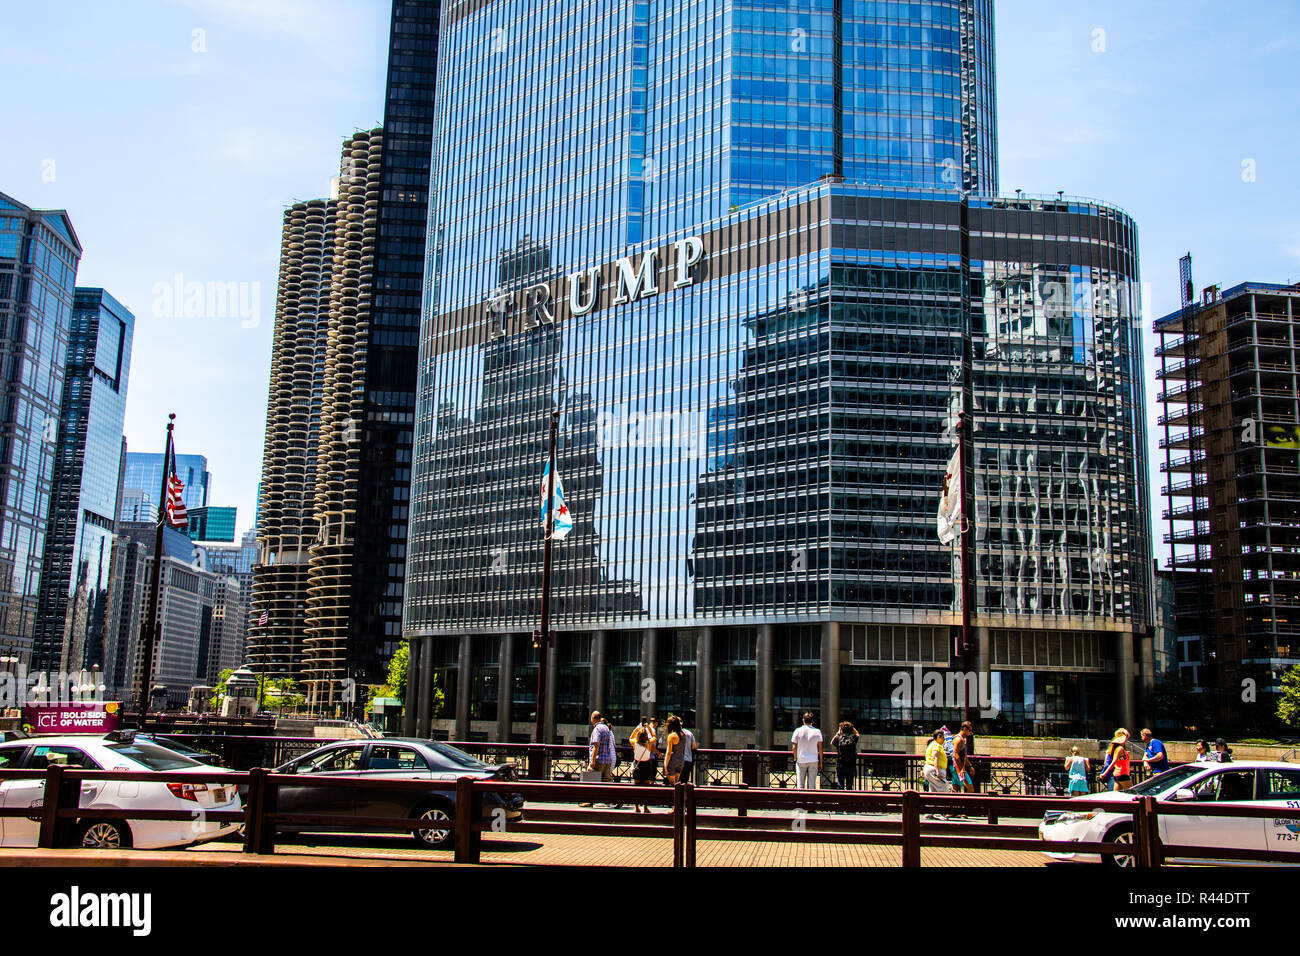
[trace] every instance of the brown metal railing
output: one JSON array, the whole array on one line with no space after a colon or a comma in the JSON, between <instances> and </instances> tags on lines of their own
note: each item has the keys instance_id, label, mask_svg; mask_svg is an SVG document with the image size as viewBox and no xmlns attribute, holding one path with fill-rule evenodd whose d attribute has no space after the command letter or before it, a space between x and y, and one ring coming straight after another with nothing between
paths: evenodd
<instances>
[{"instance_id":1,"label":"brown metal railing","mask_svg":"<svg viewBox=\"0 0 1300 956\"><path fill-rule=\"evenodd\" d=\"M483 831L498 829L497 822L483 819L483 797L488 793L515 794L549 803L636 803L670 808L672 813L629 822L627 814L540 809L537 821L511 824L511 831L611 836L662 836L671 829L675 867L695 867L699 841L825 842L899 846L903 867L919 867L922 848L1047 851L1133 857L1138 867L1160 867L1169 856L1253 862L1300 862L1299 853L1164 844L1159 836L1158 817L1172 815L1300 820L1300 808L1222 806L1193 803L1160 803L1148 796L1133 803L1133 844L1048 841L1037 838L1031 825L998 823L1001 817L1031 818L1049 810L1086 806L1086 800L967 794L929 794L910 789L894 793L810 790L787 791L742 787L650 786L485 780L468 777L445 781L316 777L311 787L454 792L454 861L479 863ZM247 798L242 810L203 810L204 820L243 822L244 853L275 853L278 826L343 828L350 831L407 832L418 828L416 819L279 812L277 796L280 785L303 784L302 778L257 770L214 774L221 784L247 785ZM79 820L97 819L192 821L194 811L111 810L79 807L81 780L198 783L194 772L130 772L72 769L55 764L43 771L0 771L0 779L45 779L38 847L49 849L71 846ZM807 820L808 813L899 813L899 821ZM922 814L954 813L986 815L988 824L926 825ZM790 817L749 818L749 810L790 811ZM31 816L34 807L6 807L0 816ZM700 810L735 810L735 816L699 814ZM1127 812L1127 808L1109 805L1110 812Z\"/></svg>"}]
</instances>

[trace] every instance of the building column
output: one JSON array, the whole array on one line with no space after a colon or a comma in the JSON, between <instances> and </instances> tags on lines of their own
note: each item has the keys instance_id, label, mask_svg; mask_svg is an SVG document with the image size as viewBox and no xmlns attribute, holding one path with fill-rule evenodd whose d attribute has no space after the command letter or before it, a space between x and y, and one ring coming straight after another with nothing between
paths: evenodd
<instances>
[{"instance_id":1,"label":"building column","mask_svg":"<svg viewBox=\"0 0 1300 956\"><path fill-rule=\"evenodd\" d=\"M607 638L605 630L591 632L590 673L590 710L605 713L607 708L608 683L607 670Z\"/></svg>"},{"instance_id":2,"label":"building column","mask_svg":"<svg viewBox=\"0 0 1300 956\"><path fill-rule=\"evenodd\" d=\"M499 742L506 743L510 742L513 710L512 703L514 668L514 656L515 634L503 633L499 638L501 643L499 652L497 738Z\"/></svg>"},{"instance_id":3,"label":"building column","mask_svg":"<svg viewBox=\"0 0 1300 956\"><path fill-rule=\"evenodd\" d=\"M755 725L756 747L761 750L771 750L773 746L774 686L774 625L766 624L758 626L756 648L756 688Z\"/></svg>"},{"instance_id":4,"label":"building column","mask_svg":"<svg viewBox=\"0 0 1300 956\"><path fill-rule=\"evenodd\" d=\"M658 715L657 706L658 697L657 674L657 657L658 631L654 629L647 629L643 632L641 648L642 665L641 670L641 686L639 693L641 716ZM646 688L648 688L652 696L646 700Z\"/></svg>"},{"instance_id":5,"label":"building column","mask_svg":"<svg viewBox=\"0 0 1300 956\"><path fill-rule=\"evenodd\" d=\"M455 739L461 741L469 740L470 724L470 702L472 670L471 637L466 634L461 636L458 659L456 712L455 713Z\"/></svg>"},{"instance_id":6,"label":"building column","mask_svg":"<svg viewBox=\"0 0 1300 956\"><path fill-rule=\"evenodd\" d=\"M1136 719L1134 665L1134 634L1127 631L1117 635L1116 668L1118 685L1117 690L1117 700L1120 724L1131 731Z\"/></svg>"},{"instance_id":7,"label":"building column","mask_svg":"<svg viewBox=\"0 0 1300 956\"><path fill-rule=\"evenodd\" d=\"M546 743L552 743L556 735L556 712L558 673L558 646L553 645L543 650L547 655L547 666L548 672L545 693L545 715L543 729L543 736Z\"/></svg>"},{"instance_id":8,"label":"building column","mask_svg":"<svg viewBox=\"0 0 1300 956\"><path fill-rule=\"evenodd\" d=\"M713 746L714 662L714 632L712 628L707 627L697 630L697 662L695 678L696 724L696 733L699 745L703 748L708 748Z\"/></svg>"},{"instance_id":9,"label":"building column","mask_svg":"<svg viewBox=\"0 0 1300 956\"><path fill-rule=\"evenodd\" d=\"M972 631L976 646L975 653L972 657L977 678L977 687L986 686L991 698L992 690L993 658L990 629L983 626L972 626ZM977 705L976 709L977 717L981 716L979 712L981 708Z\"/></svg>"},{"instance_id":10,"label":"building column","mask_svg":"<svg viewBox=\"0 0 1300 956\"><path fill-rule=\"evenodd\" d=\"M822 728L824 734L832 734L831 727L837 727L841 719L840 710L840 669L839 665L840 627L838 622L823 622L822 627L821 640L820 691L819 708L821 712L818 716L817 725Z\"/></svg>"},{"instance_id":11,"label":"building column","mask_svg":"<svg viewBox=\"0 0 1300 956\"><path fill-rule=\"evenodd\" d=\"M1149 725L1154 723L1154 716L1150 712L1150 703L1155 690L1155 641L1156 627L1148 625L1139 637L1141 668L1141 693L1138 697L1139 707L1142 722Z\"/></svg>"},{"instance_id":12,"label":"building column","mask_svg":"<svg viewBox=\"0 0 1300 956\"><path fill-rule=\"evenodd\" d=\"M418 720L417 715L422 702L419 692L419 667L423 642L411 637L408 641L408 661L406 679L403 697L402 735L408 737L418 736Z\"/></svg>"}]
</instances>

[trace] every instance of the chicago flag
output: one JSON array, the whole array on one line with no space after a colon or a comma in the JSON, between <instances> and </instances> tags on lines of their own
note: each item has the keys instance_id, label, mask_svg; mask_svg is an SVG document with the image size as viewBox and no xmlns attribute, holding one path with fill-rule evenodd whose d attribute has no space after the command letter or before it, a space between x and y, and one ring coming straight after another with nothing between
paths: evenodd
<instances>
[{"instance_id":1,"label":"chicago flag","mask_svg":"<svg viewBox=\"0 0 1300 956\"><path fill-rule=\"evenodd\" d=\"M554 495L556 509L552 534L553 540L563 540L573 528L573 521L572 516L564 500L562 484L557 470L555 478ZM543 474L541 484L541 499L540 516L544 529L547 521L550 465L548 461Z\"/></svg>"}]
</instances>

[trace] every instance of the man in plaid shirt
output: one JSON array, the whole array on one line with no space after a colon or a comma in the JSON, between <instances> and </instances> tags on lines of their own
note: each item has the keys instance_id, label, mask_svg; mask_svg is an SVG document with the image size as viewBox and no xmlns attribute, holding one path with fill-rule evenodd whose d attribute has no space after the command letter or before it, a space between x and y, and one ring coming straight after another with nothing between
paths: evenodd
<instances>
[{"instance_id":1,"label":"man in plaid shirt","mask_svg":"<svg viewBox=\"0 0 1300 956\"><path fill-rule=\"evenodd\" d=\"M593 711L591 716L592 732L590 739L590 756L589 769L593 771L600 770L602 782L612 782L616 759L614 735L609 726L602 722L600 712Z\"/></svg>"},{"instance_id":2,"label":"man in plaid shirt","mask_svg":"<svg viewBox=\"0 0 1300 956\"><path fill-rule=\"evenodd\" d=\"M601 783L614 782L613 772L616 763L615 742L613 733L607 724L603 722L599 711L593 711L591 715L592 733L590 739L590 751L589 770L601 772ZM593 805L585 802L578 805L588 807Z\"/></svg>"}]
</instances>

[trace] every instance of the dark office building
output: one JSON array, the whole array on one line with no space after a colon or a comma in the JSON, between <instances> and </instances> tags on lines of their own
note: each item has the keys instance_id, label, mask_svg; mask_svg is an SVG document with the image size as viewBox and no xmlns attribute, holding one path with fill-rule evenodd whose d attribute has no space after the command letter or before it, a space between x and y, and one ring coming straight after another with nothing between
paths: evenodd
<instances>
[{"instance_id":1,"label":"dark office building","mask_svg":"<svg viewBox=\"0 0 1300 956\"><path fill-rule=\"evenodd\" d=\"M1221 293L1216 286L1203 291L1201 303L1192 302L1189 259L1185 259L1184 307L1156 321L1164 433L1160 468L1166 475L1165 541L1170 544L1179 621L1178 632L1189 634L1184 661L1201 685L1214 691L1223 717L1233 717L1239 709L1242 678L1273 679L1300 661L1300 436L1300 286L1245 282Z\"/></svg>"},{"instance_id":2,"label":"dark office building","mask_svg":"<svg viewBox=\"0 0 1300 956\"><path fill-rule=\"evenodd\" d=\"M770 4L713 0L682 6L590 0L492 0L449 6L444 18L434 154L404 630L412 640L407 732L503 738L531 734L542 555L538 495L552 410L561 413L557 464L576 527L555 549L547 738L581 735L592 707L623 727L648 710L682 712L708 742L779 744L805 711L879 731L961 720L953 701L897 703L894 678L915 669L985 674L993 700L979 721L988 732L1091 733L1134 719L1152 603L1135 223L1118 208L1065 196L998 198L992 3L968 0ZM936 533L936 512L962 409L974 424L965 469L971 481L969 574ZM447 705L436 720L425 703L435 675ZM973 646L961 647L963 601L969 600Z\"/></svg>"},{"instance_id":3,"label":"dark office building","mask_svg":"<svg viewBox=\"0 0 1300 956\"><path fill-rule=\"evenodd\" d=\"M29 663L34 660L38 602L59 440L65 369L73 309L74 287L81 248L66 212L32 209L0 192L0 398L0 653Z\"/></svg>"},{"instance_id":4,"label":"dark office building","mask_svg":"<svg viewBox=\"0 0 1300 956\"><path fill-rule=\"evenodd\" d=\"M440 4L431 0L395 0L392 10L384 128L357 134L345 143L337 196L315 213L326 218L328 273L312 272L312 282L327 283L328 299L309 304L317 324L303 325L304 305L284 299L286 283L320 249L294 243L287 230L282 253L281 286L284 319L278 307L275 367L294 360L281 351L279 324L293 322L299 357L318 348L321 363L273 372L259 519L264 558L256 571L249 645L253 666L289 673L307 682L308 706L324 710L338 706L342 679L381 683L400 640L417 368ZM284 474L301 470L305 453L310 474L284 488ZM305 416L297 413L309 402L318 402L318 414ZM287 521L294 526L288 539L276 530ZM305 386L309 377L319 377L319 393Z\"/></svg>"},{"instance_id":5,"label":"dark office building","mask_svg":"<svg viewBox=\"0 0 1300 956\"><path fill-rule=\"evenodd\" d=\"M57 453L39 604L34 669L69 671L102 666L111 558L121 482L122 437L135 316L103 289L77 288L75 292L57 439Z\"/></svg>"}]
</instances>

